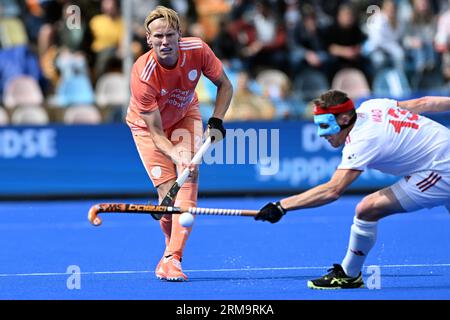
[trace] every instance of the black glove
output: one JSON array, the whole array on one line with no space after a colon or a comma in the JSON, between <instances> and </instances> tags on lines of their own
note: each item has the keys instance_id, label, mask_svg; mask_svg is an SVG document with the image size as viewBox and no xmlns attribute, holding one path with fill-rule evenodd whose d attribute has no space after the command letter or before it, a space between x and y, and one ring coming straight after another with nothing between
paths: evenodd
<instances>
[{"instance_id":1,"label":"black glove","mask_svg":"<svg viewBox=\"0 0 450 320\"><path fill-rule=\"evenodd\" d=\"M282 217L282 216L286 214L286 210L281 206L280 202L275 202L277 203L269 203L259 210L259 213L255 216L255 220L270 221L268 222L274 223L278 222Z\"/></svg>"},{"instance_id":2,"label":"black glove","mask_svg":"<svg viewBox=\"0 0 450 320\"><path fill-rule=\"evenodd\" d=\"M223 125L223 121L218 118L212 117L208 120L208 124L209 134L212 140L212 142L216 142L222 140L220 139L224 139L226 134L226 130Z\"/></svg>"}]
</instances>

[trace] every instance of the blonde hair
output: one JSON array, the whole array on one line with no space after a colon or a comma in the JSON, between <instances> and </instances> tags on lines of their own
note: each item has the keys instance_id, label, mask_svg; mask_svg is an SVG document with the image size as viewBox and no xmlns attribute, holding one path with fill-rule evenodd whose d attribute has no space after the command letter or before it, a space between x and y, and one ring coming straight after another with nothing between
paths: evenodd
<instances>
[{"instance_id":1,"label":"blonde hair","mask_svg":"<svg viewBox=\"0 0 450 320\"><path fill-rule=\"evenodd\" d=\"M144 25L144 26L146 30L150 35L151 32L149 26L150 23L157 19L161 18L167 21L169 25L169 26L178 31L180 30L180 20L178 15L177 12L169 8L162 6L158 6L153 10L151 11L145 20Z\"/></svg>"}]
</instances>

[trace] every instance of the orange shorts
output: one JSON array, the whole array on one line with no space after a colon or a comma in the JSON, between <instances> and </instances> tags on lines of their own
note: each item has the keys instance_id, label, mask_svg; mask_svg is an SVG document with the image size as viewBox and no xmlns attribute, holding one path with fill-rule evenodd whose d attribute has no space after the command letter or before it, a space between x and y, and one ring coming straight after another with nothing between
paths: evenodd
<instances>
[{"instance_id":1,"label":"orange shorts","mask_svg":"<svg viewBox=\"0 0 450 320\"><path fill-rule=\"evenodd\" d=\"M154 186L157 187L162 184L171 180L176 180L177 176L176 167L171 158L167 156L157 149L149 133L140 131L136 132L132 130L133 138L135 142L138 152L146 170ZM199 113L193 113L187 115L172 127L168 129L164 130L167 138L175 145L180 144L180 149L191 153L191 158L195 155L196 151L201 147L203 134L203 127L201 117Z\"/></svg>"}]
</instances>

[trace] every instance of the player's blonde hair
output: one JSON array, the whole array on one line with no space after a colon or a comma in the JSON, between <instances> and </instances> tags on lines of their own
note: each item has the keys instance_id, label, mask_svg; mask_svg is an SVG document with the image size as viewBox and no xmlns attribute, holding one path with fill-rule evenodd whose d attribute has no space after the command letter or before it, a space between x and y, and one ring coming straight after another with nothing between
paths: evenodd
<instances>
[{"instance_id":1,"label":"player's blonde hair","mask_svg":"<svg viewBox=\"0 0 450 320\"><path fill-rule=\"evenodd\" d=\"M180 19L176 11L173 10L169 8L162 6L157 6L155 9L150 12L145 20L144 25L146 30L150 35L151 33L149 26L150 23L155 20L161 18L167 21L169 25L169 26L178 31L180 30Z\"/></svg>"}]
</instances>

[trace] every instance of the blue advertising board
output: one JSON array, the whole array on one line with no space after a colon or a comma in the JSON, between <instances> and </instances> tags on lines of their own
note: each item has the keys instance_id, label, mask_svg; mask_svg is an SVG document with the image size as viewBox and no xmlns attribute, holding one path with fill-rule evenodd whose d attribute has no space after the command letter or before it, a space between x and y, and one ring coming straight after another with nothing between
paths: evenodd
<instances>
[{"instance_id":1,"label":"blue advertising board","mask_svg":"<svg viewBox=\"0 0 450 320\"><path fill-rule=\"evenodd\" d=\"M0 197L6 199L10 197L63 196L77 197L103 195L125 196L130 195L156 194L138 155L130 132L126 124L106 124L97 126L81 125L71 126L57 125L38 127L0 127ZM340 161L340 150L331 148L327 141L317 136L315 126L309 121L269 121L267 122L239 122L227 123L227 138L210 149L205 156L200 170L200 190L201 194L220 193L297 192L327 181L331 176ZM373 170L369 170L350 186L350 190L375 190L393 183L399 179Z\"/></svg>"}]
</instances>

